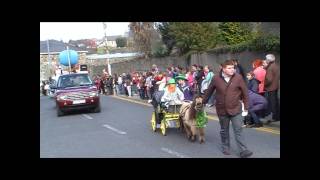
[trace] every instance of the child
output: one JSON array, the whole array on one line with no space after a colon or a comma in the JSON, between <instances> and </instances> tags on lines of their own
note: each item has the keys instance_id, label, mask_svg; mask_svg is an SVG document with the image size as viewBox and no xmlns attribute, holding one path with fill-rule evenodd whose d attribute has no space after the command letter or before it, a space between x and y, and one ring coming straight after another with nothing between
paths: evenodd
<instances>
[{"instance_id":1,"label":"child","mask_svg":"<svg viewBox=\"0 0 320 180\"><path fill-rule=\"evenodd\" d=\"M178 86L183 93L184 95L184 99L187 100L192 101L193 97L193 96L192 92L190 88L187 84L186 81L188 81L185 76L186 75L180 74L178 74L180 75L176 77L176 79L178 82Z\"/></svg>"},{"instance_id":2,"label":"child","mask_svg":"<svg viewBox=\"0 0 320 180\"><path fill-rule=\"evenodd\" d=\"M248 85L248 89L255 93L258 93L259 91L259 82L258 80L254 78L254 74L253 72L249 72L248 74L247 72Z\"/></svg>"}]
</instances>

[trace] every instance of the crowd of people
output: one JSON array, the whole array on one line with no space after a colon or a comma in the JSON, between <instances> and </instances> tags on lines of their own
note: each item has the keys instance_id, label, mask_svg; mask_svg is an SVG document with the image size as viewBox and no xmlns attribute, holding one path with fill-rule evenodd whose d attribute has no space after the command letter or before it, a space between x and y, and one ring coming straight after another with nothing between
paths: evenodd
<instances>
[{"instance_id":1,"label":"crowd of people","mask_svg":"<svg viewBox=\"0 0 320 180\"><path fill-rule=\"evenodd\" d=\"M278 95L280 78L280 69L273 54L268 54L264 60L260 59L256 59L252 61L250 70L246 72L237 59L233 59L227 60L220 65L217 72L213 72L213 68L207 65L203 66L195 64L190 67L171 66L161 72L155 63L149 71L139 72L135 72L110 75L105 69L101 75L94 76L93 80L100 93L107 95L125 95L129 97L137 95L143 100L162 102L168 102L179 103L186 100L192 101L194 97L201 95L203 98L203 103L210 107L214 105L219 119L222 148L223 154L230 155L230 148L229 125L231 120L237 144L240 150L240 157L250 157L253 153L248 148L245 142L242 132L243 122L246 127L251 127L258 128L264 126L260 119L271 115L271 119L266 123L280 121L280 108ZM45 95L49 83L43 82L42 90Z\"/></svg>"},{"instance_id":2,"label":"crowd of people","mask_svg":"<svg viewBox=\"0 0 320 180\"><path fill-rule=\"evenodd\" d=\"M94 81L99 90L100 93L111 95L125 95L130 97L137 94L141 99L148 100L152 100L155 92L163 90L170 79L174 79L177 86L184 96L184 100L192 100L195 95L204 95L213 79L216 76L222 76L222 64L221 64L217 73L213 73L213 68L207 65L203 66L195 64L190 67L183 68L179 66L170 66L164 71L160 71L158 67L154 64L149 71L139 72L123 73L119 75L115 74L112 76L108 74L105 70L101 76L94 77ZM245 73L243 68L237 59L232 59L231 62L233 63L235 73L240 75L246 84L249 97L249 110L244 122L245 122L246 127L259 127L264 126L259 119L271 114L272 114L272 119L266 123L277 121L280 121L279 108L279 100L278 95L280 72L279 66L275 62L275 56L272 54L268 54L264 60L260 59L256 59L252 61L252 67L250 71ZM206 106L211 107L215 105L215 91L209 98Z\"/></svg>"}]
</instances>

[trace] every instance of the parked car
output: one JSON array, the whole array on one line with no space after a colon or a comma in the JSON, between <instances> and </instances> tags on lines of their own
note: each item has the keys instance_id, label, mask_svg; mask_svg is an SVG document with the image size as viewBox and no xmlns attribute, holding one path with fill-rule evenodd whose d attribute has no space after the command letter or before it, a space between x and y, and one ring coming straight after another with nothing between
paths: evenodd
<instances>
[{"instance_id":1,"label":"parked car","mask_svg":"<svg viewBox=\"0 0 320 180\"><path fill-rule=\"evenodd\" d=\"M66 112L79 109L89 109L95 112L101 112L100 103L100 97L96 87L90 78L88 74L82 73L74 73L70 74L61 75L58 79L57 83L55 85L51 85L51 89L55 89L54 98L56 102L57 111L57 115L60 116L64 115Z\"/></svg>"}]
</instances>

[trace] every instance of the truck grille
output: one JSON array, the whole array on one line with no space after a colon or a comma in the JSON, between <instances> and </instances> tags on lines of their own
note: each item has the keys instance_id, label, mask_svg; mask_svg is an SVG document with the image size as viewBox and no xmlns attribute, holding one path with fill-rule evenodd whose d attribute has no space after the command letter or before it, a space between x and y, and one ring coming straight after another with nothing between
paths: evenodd
<instances>
[{"instance_id":1,"label":"truck grille","mask_svg":"<svg viewBox=\"0 0 320 180\"><path fill-rule=\"evenodd\" d=\"M78 100L85 99L89 97L89 92L74 92L72 93L68 93L67 96L67 100L73 100L71 101L75 100Z\"/></svg>"}]
</instances>

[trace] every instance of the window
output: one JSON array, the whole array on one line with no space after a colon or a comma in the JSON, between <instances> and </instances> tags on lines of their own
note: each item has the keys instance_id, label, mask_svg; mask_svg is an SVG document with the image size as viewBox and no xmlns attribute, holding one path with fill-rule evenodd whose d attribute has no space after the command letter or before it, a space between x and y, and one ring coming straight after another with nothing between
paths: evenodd
<instances>
[{"instance_id":1,"label":"window","mask_svg":"<svg viewBox=\"0 0 320 180\"><path fill-rule=\"evenodd\" d=\"M92 81L91 80L87 74L76 74L78 75L64 76L60 77L58 83L58 87L62 88L67 87L74 87L83 86L92 85Z\"/></svg>"}]
</instances>

